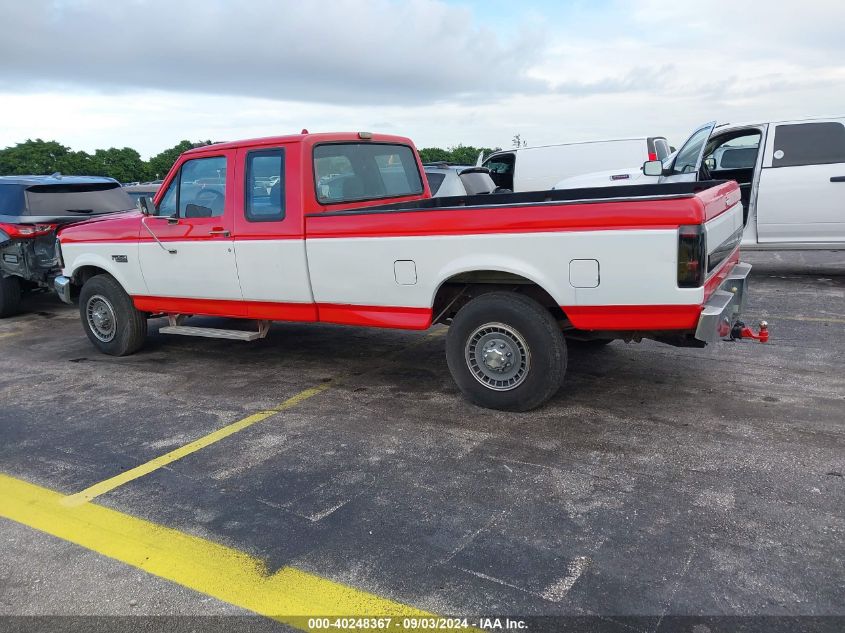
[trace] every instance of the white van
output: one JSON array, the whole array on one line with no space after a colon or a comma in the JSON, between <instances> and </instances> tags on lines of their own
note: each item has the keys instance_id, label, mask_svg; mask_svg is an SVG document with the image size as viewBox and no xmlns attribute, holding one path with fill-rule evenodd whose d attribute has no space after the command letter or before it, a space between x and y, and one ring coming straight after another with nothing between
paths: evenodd
<instances>
[{"instance_id":1,"label":"white van","mask_svg":"<svg viewBox=\"0 0 845 633\"><path fill-rule=\"evenodd\" d=\"M488 168L498 187L517 192L549 190L561 179L599 170L616 169L636 167L648 160L662 160L671 153L669 145L665 137L649 137L583 142L530 147L495 152L485 159L482 166Z\"/></svg>"},{"instance_id":2,"label":"white van","mask_svg":"<svg viewBox=\"0 0 845 633\"><path fill-rule=\"evenodd\" d=\"M695 130L676 154L662 163L650 162L637 169L596 172L564 180L555 185L556 189L617 186L703 180L735 180L740 186L746 224L742 240L742 249L845 249L845 117L837 117L757 123L716 125L713 121Z\"/></svg>"}]
</instances>

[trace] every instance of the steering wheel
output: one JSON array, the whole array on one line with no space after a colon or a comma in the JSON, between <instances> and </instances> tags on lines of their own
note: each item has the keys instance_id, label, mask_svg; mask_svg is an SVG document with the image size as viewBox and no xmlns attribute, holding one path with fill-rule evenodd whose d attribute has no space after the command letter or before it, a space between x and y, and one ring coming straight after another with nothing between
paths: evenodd
<instances>
[{"instance_id":1,"label":"steering wheel","mask_svg":"<svg viewBox=\"0 0 845 633\"><path fill-rule=\"evenodd\" d=\"M206 189L204 188L197 192L194 202L203 206L208 206L210 207L218 202L223 203L225 197L220 191L213 189Z\"/></svg>"}]
</instances>

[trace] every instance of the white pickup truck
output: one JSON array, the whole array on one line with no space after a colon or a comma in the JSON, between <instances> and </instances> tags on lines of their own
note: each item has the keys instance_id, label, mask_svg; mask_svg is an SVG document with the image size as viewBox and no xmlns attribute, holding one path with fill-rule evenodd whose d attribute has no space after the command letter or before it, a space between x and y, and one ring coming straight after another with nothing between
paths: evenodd
<instances>
[{"instance_id":1,"label":"white pickup truck","mask_svg":"<svg viewBox=\"0 0 845 633\"><path fill-rule=\"evenodd\" d=\"M62 273L54 282L59 296L68 303L78 300L83 329L93 344L104 353L124 356L142 348L151 316L168 318L159 333L251 340L266 336L270 321L318 322L423 330L436 323L447 323L446 354L451 374L466 397L481 406L522 411L541 405L562 386L569 343L601 345L614 339L637 340L649 338L680 346L700 346L726 338L768 338L764 327L758 335L740 321L750 267L738 261L742 218L739 187L733 182L687 183L621 188L613 198L602 189L431 198L417 153L408 138L363 133L305 134L212 145L186 152L176 162L153 203L142 198L139 210L67 227L59 232ZM185 321L195 314L256 320L255 331L196 327Z\"/></svg>"},{"instance_id":2,"label":"white pickup truck","mask_svg":"<svg viewBox=\"0 0 845 633\"><path fill-rule=\"evenodd\" d=\"M845 117L758 123L716 125L715 121L698 128L678 151L663 162L651 161L637 169L597 172L563 180L555 185L555 189L653 184L713 179L737 181L742 193L745 226L742 249L845 249Z\"/></svg>"}]
</instances>

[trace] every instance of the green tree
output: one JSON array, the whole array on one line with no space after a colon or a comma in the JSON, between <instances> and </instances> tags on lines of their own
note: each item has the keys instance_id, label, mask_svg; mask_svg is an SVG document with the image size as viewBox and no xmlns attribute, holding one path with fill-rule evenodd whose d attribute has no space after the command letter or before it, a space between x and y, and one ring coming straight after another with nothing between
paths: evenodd
<instances>
[{"instance_id":1,"label":"green tree","mask_svg":"<svg viewBox=\"0 0 845 633\"><path fill-rule=\"evenodd\" d=\"M58 168L59 172L66 175L90 175L93 173L92 156L86 152L82 151L70 151L59 161Z\"/></svg>"},{"instance_id":2,"label":"green tree","mask_svg":"<svg viewBox=\"0 0 845 633\"><path fill-rule=\"evenodd\" d=\"M447 162L462 165L475 165L479 154L483 152L485 157L501 148L495 148L468 146L459 144L445 149L433 147L419 150L420 156L424 163L435 162Z\"/></svg>"},{"instance_id":3,"label":"green tree","mask_svg":"<svg viewBox=\"0 0 845 633\"><path fill-rule=\"evenodd\" d=\"M447 162L451 160L450 153L449 151L441 148L432 147L428 148L423 148L419 150L418 149L422 162L426 163L437 162Z\"/></svg>"},{"instance_id":4,"label":"green tree","mask_svg":"<svg viewBox=\"0 0 845 633\"><path fill-rule=\"evenodd\" d=\"M137 151L131 148L125 147L121 149L113 148L96 150L88 165L88 175L108 176L122 182L130 182L143 179L146 172L146 166Z\"/></svg>"},{"instance_id":5,"label":"green tree","mask_svg":"<svg viewBox=\"0 0 845 633\"><path fill-rule=\"evenodd\" d=\"M61 163L68 156L70 149L55 141L44 141L40 139L27 139L25 142L0 150L0 174L11 175L38 174L50 174L60 170Z\"/></svg>"},{"instance_id":6,"label":"green tree","mask_svg":"<svg viewBox=\"0 0 845 633\"><path fill-rule=\"evenodd\" d=\"M469 146L460 144L449 148L451 158L451 162L462 165L475 165L479 155L482 151L485 157L498 149Z\"/></svg>"},{"instance_id":7,"label":"green tree","mask_svg":"<svg viewBox=\"0 0 845 633\"><path fill-rule=\"evenodd\" d=\"M164 178L179 156L187 150L211 144L211 140L197 142L195 143L188 140L182 140L174 146L150 158L146 166L146 179L153 180Z\"/></svg>"}]
</instances>

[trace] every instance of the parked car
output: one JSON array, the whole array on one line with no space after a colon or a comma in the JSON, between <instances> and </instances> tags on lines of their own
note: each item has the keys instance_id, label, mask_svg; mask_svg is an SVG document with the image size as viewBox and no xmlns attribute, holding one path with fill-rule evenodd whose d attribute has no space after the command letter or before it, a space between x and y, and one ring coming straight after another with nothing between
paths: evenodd
<instances>
[{"instance_id":1,"label":"parked car","mask_svg":"<svg viewBox=\"0 0 845 633\"><path fill-rule=\"evenodd\" d=\"M562 179L598 170L637 167L647 160L661 160L671 153L666 137L654 136L634 138L559 144L498 151L485 158L481 166L488 167L497 186L517 192L548 190Z\"/></svg>"},{"instance_id":2,"label":"parked car","mask_svg":"<svg viewBox=\"0 0 845 633\"><path fill-rule=\"evenodd\" d=\"M433 197L461 196L494 193L497 188L487 169L482 167L477 167L453 165L446 163L431 163L424 164L425 174Z\"/></svg>"},{"instance_id":3,"label":"parked car","mask_svg":"<svg viewBox=\"0 0 845 633\"><path fill-rule=\"evenodd\" d=\"M556 189L635 184L653 184L716 179L737 181L741 191L745 227L742 240L743 249L845 249L845 117L741 124L706 124L694 131L672 160L661 163L650 162L637 169L600 172L565 180L556 184Z\"/></svg>"},{"instance_id":4,"label":"parked car","mask_svg":"<svg viewBox=\"0 0 845 633\"><path fill-rule=\"evenodd\" d=\"M65 177L55 174L51 176L0 176L0 317L6 317L18 312L22 293L28 290L50 287L54 276L60 271L56 250L56 228L94 216L133 209L133 202L114 179L94 177Z\"/></svg>"},{"instance_id":5,"label":"parked car","mask_svg":"<svg viewBox=\"0 0 845 633\"><path fill-rule=\"evenodd\" d=\"M123 185L123 190L129 195L133 202L137 202L138 199L143 196L151 199L154 197L161 185L161 182L149 182L145 183L137 183L129 185Z\"/></svg>"},{"instance_id":6,"label":"parked car","mask_svg":"<svg viewBox=\"0 0 845 633\"><path fill-rule=\"evenodd\" d=\"M447 323L446 355L451 374L466 398L482 406L519 411L542 405L561 387L566 367L566 339L604 343L610 340L650 338L680 346L702 346L726 337L762 336L739 322L750 266L740 263L736 231L743 223L737 183L689 183L621 189L610 199L606 189L432 198L417 154L409 138L361 133L295 135L221 144L188 150L176 161L153 204L142 197L138 212L63 228L59 233L64 268L54 287L65 302L78 298L82 327L94 346L105 354L123 356L142 348L150 316L167 316L160 333L251 340L265 337L271 320L329 323L420 330L437 323ZM256 331L195 327L184 323L193 314L257 320ZM255 182L273 170L279 178L270 192L256 191ZM223 183L197 187L204 174L217 171Z\"/></svg>"}]
</instances>

